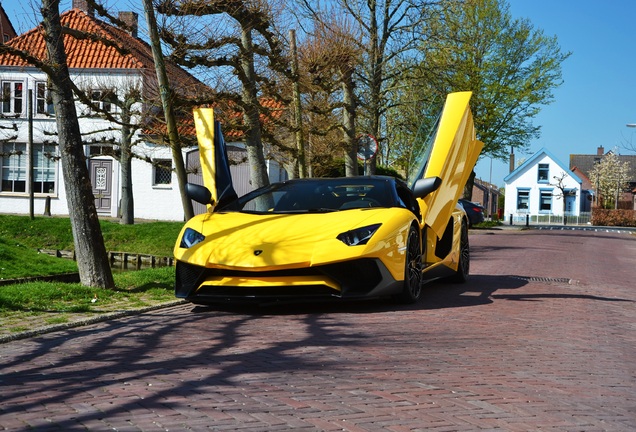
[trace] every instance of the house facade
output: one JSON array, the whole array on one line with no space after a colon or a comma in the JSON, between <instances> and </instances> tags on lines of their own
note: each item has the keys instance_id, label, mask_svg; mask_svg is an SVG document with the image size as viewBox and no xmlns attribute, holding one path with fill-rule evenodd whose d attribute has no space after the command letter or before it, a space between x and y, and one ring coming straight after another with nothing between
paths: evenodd
<instances>
[{"instance_id":1,"label":"house facade","mask_svg":"<svg viewBox=\"0 0 636 432\"><path fill-rule=\"evenodd\" d=\"M151 105L148 101L158 101L158 84L150 46L137 37L137 13L120 11L119 19L126 24L124 28L115 27L96 18L89 4L84 0L73 0L73 8L60 16L63 25L98 36L93 40L79 40L65 35L68 66L73 83L87 94L93 106L76 101L76 107L98 215L106 217L119 217L122 192L122 168L120 164L123 129L115 120L123 119L124 109L118 102L133 93L143 96L125 109L132 117L131 124L138 125L128 132L131 136L131 172L135 219L182 221L184 216L177 179L173 169L172 152L165 139L165 127L158 133L147 127L156 117L158 103ZM0 87L3 91L0 106L0 213L29 214L32 207L34 214L69 215L57 140L55 115L48 91L48 78L42 71L16 56L5 53L0 55ZM170 62L165 62L172 91L185 96L201 95L210 92L209 88L185 71ZM42 59L47 55L40 31L36 28L11 39L9 45ZM189 171L196 172L199 164L197 146L183 149L183 157ZM249 175L243 175L247 162L231 167L238 177L237 190L251 190ZM286 175L274 160L269 160L270 170L275 180ZM238 159L245 159L245 147L240 143L234 144ZM187 135L189 129L187 120L180 125Z\"/></svg>"},{"instance_id":2,"label":"house facade","mask_svg":"<svg viewBox=\"0 0 636 432\"><path fill-rule=\"evenodd\" d=\"M15 30L4 9L0 2L0 37L2 37L2 42L7 42L11 39L17 36Z\"/></svg>"},{"instance_id":3,"label":"house facade","mask_svg":"<svg viewBox=\"0 0 636 432\"><path fill-rule=\"evenodd\" d=\"M589 190L596 191L596 186L589 179L590 173L596 164L600 162L604 157L613 151L605 152L604 146L598 146L596 154L570 154L570 169L577 173L583 179L589 183ZM620 208L636 210L636 155L617 155L618 162L627 163L629 168L625 181L627 188L619 193L618 206ZM593 204L597 204L597 199L600 195L595 192Z\"/></svg>"},{"instance_id":4,"label":"house facade","mask_svg":"<svg viewBox=\"0 0 636 432\"><path fill-rule=\"evenodd\" d=\"M497 186L488 182L475 178L472 191L472 196L471 201L481 205L486 209L486 216L491 217L499 214L499 199L501 195L501 192Z\"/></svg>"},{"instance_id":5,"label":"house facade","mask_svg":"<svg viewBox=\"0 0 636 432\"><path fill-rule=\"evenodd\" d=\"M590 193L582 188L582 181L579 177L544 148L533 155L526 161L504 178L505 186L505 199L504 214L507 219L511 217L515 220L523 220L527 217L554 216L558 217L569 216L578 216L585 211L589 211Z\"/></svg>"}]
</instances>

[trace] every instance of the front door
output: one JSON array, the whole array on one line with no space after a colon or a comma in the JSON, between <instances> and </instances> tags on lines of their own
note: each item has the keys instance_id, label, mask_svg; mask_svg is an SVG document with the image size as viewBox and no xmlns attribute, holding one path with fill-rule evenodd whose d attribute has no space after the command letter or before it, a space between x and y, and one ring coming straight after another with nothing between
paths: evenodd
<instances>
[{"instance_id":1,"label":"front door","mask_svg":"<svg viewBox=\"0 0 636 432\"><path fill-rule=\"evenodd\" d=\"M112 187L112 160L91 159L89 163L91 178L95 200L96 209L98 213L111 213Z\"/></svg>"},{"instance_id":2,"label":"front door","mask_svg":"<svg viewBox=\"0 0 636 432\"><path fill-rule=\"evenodd\" d=\"M574 195L566 195L565 205L566 205L565 211L567 215L573 215L575 214L575 210L576 196Z\"/></svg>"}]
</instances>

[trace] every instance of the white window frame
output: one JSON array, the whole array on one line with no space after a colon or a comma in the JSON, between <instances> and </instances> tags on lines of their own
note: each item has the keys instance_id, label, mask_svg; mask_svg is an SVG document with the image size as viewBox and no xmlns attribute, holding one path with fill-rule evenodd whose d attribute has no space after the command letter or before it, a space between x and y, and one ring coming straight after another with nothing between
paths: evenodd
<instances>
[{"instance_id":1,"label":"white window frame","mask_svg":"<svg viewBox=\"0 0 636 432\"><path fill-rule=\"evenodd\" d=\"M152 162L153 169L152 172L152 183L154 187L167 187L172 185L172 169L173 171L172 159L154 159ZM169 173L169 182L158 182L158 177L162 175L167 175L167 170ZM163 172L160 171L163 170Z\"/></svg>"},{"instance_id":2,"label":"white window frame","mask_svg":"<svg viewBox=\"0 0 636 432\"><path fill-rule=\"evenodd\" d=\"M6 116L13 116L17 115L21 117L24 115L26 102L25 93L26 86L24 81L14 80L3 80L1 83L1 100L0 109L1 113ZM18 85L21 87L18 94L16 93ZM15 109L17 105L19 108Z\"/></svg>"},{"instance_id":3,"label":"white window frame","mask_svg":"<svg viewBox=\"0 0 636 432\"><path fill-rule=\"evenodd\" d=\"M35 102L35 115L44 116L50 116L54 115L54 107L50 96L50 92L46 81L36 81Z\"/></svg>"},{"instance_id":4,"label":"white window frame","mask_svg":"<svg viewBox=\"0 0 636 432\"><path fill-rule=\"evenodd\" d=\"M34 143L33 148L35 156L33 160L33 174L29 173L27 147L26 143L2 143L0 147L0 178L2 182L0 189L0 194L24 194L29 193L29 183L34 187L38 184L38 190L34 189L34 194L39 196L50 195L56 195L58 186L57 175L58 147L50 144ZM5 190L7 182L12 182L10 190ZM20 185L20 183L24 186L16 188L16 184Z\"/></svg>"},{"instance_id":5,"label":"white window frame","mask_svg":"<svg viewBox=\"0 0 636 432\"><path fill-rule=\"evenodd\" d=\"M94 89L90 90L88 95L93 105L97 106L100 110L111 113L116 111L116 105L111 102L105 101L103 99L103 95L107 93L114 92L114 90L105 89ZM97 112L91 107L91 112Z\"/></svg>"},{"instance_id":6,"label":"white window frame","mask_svg":"<svg viewBox=\"0 0 636 432\"><path fill-rule=\"evenodd\" d=\"M27 158L27 148L26 143L19 143L12 142L0 144L0 177L1 181L0 194L23 194L28 192L28 184L27 173L28 169ZM21 187L16 188L16 184ZM7 187L11 184L10 188Z\"/></svg>"}]
</instances>

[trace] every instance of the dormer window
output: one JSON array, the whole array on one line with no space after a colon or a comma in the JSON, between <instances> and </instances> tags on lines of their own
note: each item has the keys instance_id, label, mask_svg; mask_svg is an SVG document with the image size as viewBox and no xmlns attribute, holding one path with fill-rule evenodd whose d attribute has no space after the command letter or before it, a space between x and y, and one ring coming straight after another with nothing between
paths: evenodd
<instances>
[{"instance_id":1,"label":"dormer window","mask_svg":"<svg viewBox=\"0 0 636 432\"><path fill-rule=\"evenodd\" d=\"M24 82L12 81L2 81L2 114L7 115L22 115L23 113L24 91L23 93L24 86Z\"/></svg>"},{"instance_id":2,"label":"dormer window","mask_svg":"<svg viewBox=\"0 0 636 432\"><path fill-rule=\"evenodd\" d=\"M548 183L549 181L549 164L538 164L538 182L541 183Z\"/></svg>"}]
</instances>

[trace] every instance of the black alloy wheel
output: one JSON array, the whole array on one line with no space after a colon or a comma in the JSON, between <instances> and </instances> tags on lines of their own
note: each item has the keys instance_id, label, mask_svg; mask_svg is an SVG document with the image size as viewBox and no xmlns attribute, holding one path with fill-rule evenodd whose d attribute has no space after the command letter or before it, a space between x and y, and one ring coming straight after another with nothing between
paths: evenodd
<instances>
[{"instance_id":1,"label":"black alloy wheel","mask_svg":"<svg viewBox=\"0 0 636 432\"><path fill-rule=\"evenodd\" d=\"M411 304L417 302L421 296L422 288L422 254L420 244L420 239L418 231L414 226L410 227L408 235L405 262L405 271L403 288L402 292L398 296L398 300L403 303Z\"/></svg>"},{"instance_id":2,"label":"black alloy wheel","mask_svg":"<svg viewBox=\"0 0 636 432\"><path fill-rule=\"evenodd\" d=\"M465 220L462 223L460 238L460 252L459 257L458 268L456 272L450 279L451 282L458 283L464 283L468 280L470 268L470 253L468 231L468 225Z\"/></svg>"}]
</instances>

